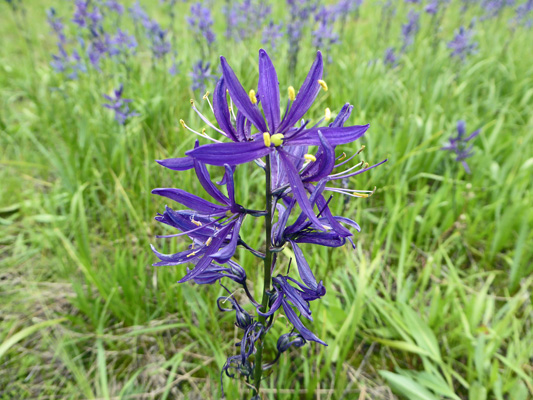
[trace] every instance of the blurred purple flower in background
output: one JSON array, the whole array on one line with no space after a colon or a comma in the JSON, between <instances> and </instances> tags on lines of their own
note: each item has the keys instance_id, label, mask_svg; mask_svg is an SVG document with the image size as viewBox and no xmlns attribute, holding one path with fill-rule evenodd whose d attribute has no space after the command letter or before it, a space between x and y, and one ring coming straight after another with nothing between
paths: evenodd
<instances>
[{"instance_id":1,"label":"blurred purple flower in background","mask_svg":"<svg viewBox=\"0 0 533 400\"><path fill-rule=\"evenodd\" d=\"M404 50L408 47L414 43L414 39L419 30L419 16L421 15L413 10L410 10L408 14L408 19L407 23L403 24L401 29L402 33L403 45L402 50Z\"/></svg>"},{"instance_id":2,"label":"blurred purple flower in background","mask_svg":"<svg viewBox=\"0 0 533 400\"><path fill-rule=\"evenodd\" d=\"M194 64L192 72L190 74L193 83L192 84L191 89L195 91L206 92L206 84L209 82L214 82L217 78L217 76L211 73L211 63L207 62L201 60Z\"/></svg>"},{"instance_id":3,"label":"blurred purple flower in background","mask_svg":"<svg viewBox=\"0 0 533 400\"><path fill-rule=\"evenodd\" d=\"M212 26L214 22L209 8L203 7L202 3L198 2L191 5L190 10L190 16L187 17L187 21L189 25L197 35L203 36L209 46L215 41L216 35L212 30Z\"/></svg>"},{"instance_id":4,"label":"blurred purple flower in background","mask_svg":"<svg viewBox=\"0 0 533 400\"><path fill-rule=\"evenodd\" d=\"M392 68L398 65L398 57L395 52L395 48L391 47L390 47L386 49L385 53L384 60L383 59L384 64Z\"/></svg>"},{"instance_id":5,"label":"blurred purple flower in background","mask_svg":"<svg viewBox=\"0 0 533 400\"><path fill-rule=\"evenodd\" d=\"M474 42L473 39L474 32L472 28L473 24L472 22L469 29L462 26L460 28L457 32L452 40L448 42L447 47L452 50L451 55L453 57L457 57L464 61L467 56L473 54L477 52L477 42Z\"/></svg>"},{"instance_id":6,"label":"blurred purple flower in background","mask_svg":"<svg viewBox=\"0 0 533 400\"><path fill-rule=\"evenodd\" d=\"M271 20L268 25L263 28L262 37L262 44L268 44L271 50L276 50L278 43L283 37L285 33L283 30L283 23L276 24Z\"/></svg>"},{"instance_id":7,"label":"blurred purple flower in background","mask_svg":"<svg viewBox=\"0 0 533 400\"><path fill-rule=\"evenodd\" d=\"M480 133L479 129L475 131L465 138L466 130L466 125L465 121L461 120L457 124L457 136L450 139L449 145L441 148L441 150L446 150L455 153L456 157L455 161L460 162L463 166L466 172L470 175L471 171L465 160L473 155L473 145L468 146L468 142L476 137Z\"/></svg>"},{"instance_id":8,"label":"blurred purple flower in background","mask_svg":"<svg viewBox=\"0 0 533 400\"><path fill-rule=\"evenodd\" d=\"M110 102L103 104L103 106L114 111L115 113L115 119L119 124L124 125L130 117L141 115L137 113L130 110L128 102L129 104L133 100L129 99L122 98L123 92L123 85L121 84L118 89L115 89L112 96L104 94L103 97Z\"/></svg>"},{"instance_id":9,"label":"blurred purple flower in background","mask_svg":"<svg viewBox=\"0 0 533 400\"><path fill-rule=\"evenodd\" d=\"M520 5L516 9L516 15L515 19L516 23L530 29L533 25L533 0L527 0L526 2Z\"/></svg>"}]
</instances>

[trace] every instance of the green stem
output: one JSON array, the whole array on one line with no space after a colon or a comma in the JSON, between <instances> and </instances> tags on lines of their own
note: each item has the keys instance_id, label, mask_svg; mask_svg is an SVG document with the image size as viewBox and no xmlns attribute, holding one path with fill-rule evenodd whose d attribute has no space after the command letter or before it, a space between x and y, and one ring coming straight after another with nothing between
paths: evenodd
<instances>
[{"instance_id":1,"label":"green stem","mask_svg":"<svg viewBox=\"0 0 533 400\"><path fill-rule=\"evenodd\" d=\"M272 252L270 251L272 223L272 204L271 181L271 169L270 156L267 154L265 171L266 175L265 196L266 201L265 232L266 247L265 251L264 266L263 297L262 296L261 311L266 312L268 305L268 291L270 290L271 278ZM262 364L263 342L263 338L261 338L261 342L257 349L255 360L254 383L254 387L253 396L257 395L259 392L262 374ZM260 315L257 320L264 326L266 318Z\"/></svg>"}]
</instances>

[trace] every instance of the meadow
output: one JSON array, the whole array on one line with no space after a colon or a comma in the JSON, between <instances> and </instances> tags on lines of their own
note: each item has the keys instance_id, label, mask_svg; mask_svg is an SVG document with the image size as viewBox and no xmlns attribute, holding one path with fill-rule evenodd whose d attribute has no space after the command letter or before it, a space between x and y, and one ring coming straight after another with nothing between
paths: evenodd
<instances>
[{"instance_id":1,"label":"meadow","mask_svg":"<svg viewBox=\"0 0 533 400\"><path fill-rule=\"evenodd\" d=\"M220 55L225 55L246 88L257 87L257 53L264 46L278 70L282 99L291 84L298 89L316 55L317 43L324 53L328 91L320 94L306 117L319 119L327 106L335 116L347 101L355 106L349 124L371 124L363 138L338 150L351 154L365 146L359 157L372 164L388 158L388 162L349 181L350 187L376 191L370 198L333 197L330 208L357 221L363 231L354 235L356 247L316 248L306 255L316 277L323 281L328 293L312 306L314 322L306 324L329 344L327 348L314 343L286 352L263 380L263 399L470 399L525 400L533 397L533 205L533 76L532 29L517 19L517 7L528 1L501 2L496 13L482 1L441 1L435 14L425 10L429 3L364 1L361 6L328 21L327 30L314 34L326 9L313 10L304 24L295 62L285 28L291 17L285 1L270 1L270 14L250 13L229 33L224 1L205 2L213 19L211 44L189 20L192 2L141 1L144 11L161 25L163 35L149 37L125 0L122 14L95 0L88 5L101 8L103 31L115 32L118 26L136 37L136 46L122 43L117 54L88 54L98 44L91 30L73 22L74 1L13 0L0 2L0 399L220 399L220 372L228 356L236 354L237 329L231 315L219 312L215 300L226 292L218 285L177 284L186 272L185 266L155 268L150 243L169 253L184 247L183 239L156 239L167 232L153 218L168 202L149 193L155 187L177 187L205 196L192 171L175 174L154 161L184 155L197 137L180 126L180 119L199 131L206 126L190 107L190 98L205 115L211 115L203 95L213 91ZM237 194L258 209L264 208L262 173L251 167L236 170ZM456 134L460 119L466 122L467 135L479 128L468 163L470 174L445 147ZM121 85L131 113L123 121L102 104ZM236 256L259 293L261 268L251 254L240 248ZM473 48L454 57L449 46L461 26L471 29ZM248 386L240 379L222 378L227 399L248 398ZM262 226L250 224L243 228L248 241L264 247ZM61 55L56 42L63 40L47 20L61 19L67 57ZM269 43L261 41L271 20L282 25ZM195 64L202 59L206 80L191 75ZM420 14L415 27L403 28L415 11ZM282 333L287 320L279 317L273 332ZM395 48L394 57L385 57L388 48ZM265 346L275 348L275 334Z\"/></svg>"}]
</instances>

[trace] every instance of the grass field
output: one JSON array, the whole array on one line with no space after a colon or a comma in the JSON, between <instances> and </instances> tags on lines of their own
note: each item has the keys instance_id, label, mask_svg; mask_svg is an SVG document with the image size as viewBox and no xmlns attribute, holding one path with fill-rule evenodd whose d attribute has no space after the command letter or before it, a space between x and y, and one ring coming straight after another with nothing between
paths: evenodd
<instances>
[{"instance_id":1,"label":"grass field","mask_svg":"<svg viewBox=\"0 0 533 400\"><path fill-rule=\"evenodd\" d=\"M454 0L437 22L421 6L399 2L387 32L380 2L365 1L357 19L349 17L339 45L333 45L325 73L330 91L320 94L309 114L319 116L327 106L335 113L348 101L355 106L349 124L371 123L365 138L341 150L352 153L364 143L363 159L369 162L390 161L350 182L352 187L377 190L370 199L333 199L334 210L358 221L363 231L355 236L357 248L315 249L306 254L316 276L326 284L327 296L312 305L316 321L310 325L330 346L309 345L286 353L262 385L264 399L529 399L533 397L533 229L533 55L530 50L533 30L520 27L511 31L508 21L514 16L513 8L506 8L499 17L478 21L474 27L479 50L462 61L452 58L446 45L460 26L483 14L478 4L462 11L461 2ZM152 219L167 203L149 192L154 187L176 187L203 194L190 172L175 174L158 166L155 159L182 156L196 139L179 125L180 118L199 130L204 124L190 109L190 97L208 114L200 92L192 92L189 72L200 50L185 20L191 4L178 3L172 36L182 65L174 77L167 72L169 65L153 64L149 50L140 47L127 66L105 59L99 71L93 68L71 80L50 68L51 55L58 51L46 19L46 8L53 5L72 33L72 3L58 0L50 4L24 0L25 10L13 12L8 2L0 3L0 399L220 399L220 371L227 357L235 353L236 330L231 316L217 311L215 300L225 292L217 285L177 284L186 268L154 268L150 243L168 252L178 250L184 241L154 238L164 230ZM257 85L257 51L261 47L260 32L243 43L225 40L221 0L212 7L217 37L209 61L224 53L246 88ZM305 38L294 77L288 73L285 41L271 55L278 70L282 94L288 85L300 86L317 50ZM451 154L440 150L456 132L457 120L466 120L468 133L480 128L467 174ZM420 32L394 69L381 62L386 47L401 47L400 29L410 8L420 10ZM102 96L122 84L137 116L123 127L115 121ZM261 209L263 177L256 169L240 168L237 173L238 195ZM251 254L239 249L238 257L259 294L261 267ZM223 378L228 399L246 398L247 388L242 381ZM163 3L144 1L147 11L167 27L171 21ZM248 241L261 245L262 227L249 224L243 229ZM286 18L283 3L274 3L273 18ZM283 333L286 320L280 317L273 332ZM274 333L268 346L275 347Z\"/></svg>"}]
</instances>

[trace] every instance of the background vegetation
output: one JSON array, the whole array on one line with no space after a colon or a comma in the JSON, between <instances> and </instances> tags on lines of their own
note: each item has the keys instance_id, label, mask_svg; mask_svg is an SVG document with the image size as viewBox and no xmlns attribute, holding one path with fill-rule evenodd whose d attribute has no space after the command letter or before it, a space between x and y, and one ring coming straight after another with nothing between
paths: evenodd
<instances>
[{"instance_id":1,"label":"background vegetation","mask_svg":"<svg viewBox=\"0 0 533 400\"><path fill-rule=\"evenodd\" d=\"M533 341L531 291L533 287L532 179L533 165L533 56L530 51L532 31L523 28L511 31L507 22L514 14L510 8L499 17L475 25L479 51L463 62L451 58L446 45L458 27L480 14L475 6L463 12L458 0L448 8L437 31L430 16L421 13L420 33L394 69L382 63L385 48L397 44L410 5L400 2L387 35L383 28L382 4L368 1L347 23L339 45L334 46L325 72L330 91L320 96L309 115L320 116L326 106L336 113L346 101L355 105L350 124L371 123L370 132L347 153L364 144L363 160L376 163L387 157L390 162L349 182L358 189L378 189L370 199L334 199L334 208L357 220L363 231L356 235L357 248L323 249L307 256L329 293L314 306L314 329L330 346L309 345L284 355L264 384L266 399L525 399L533 397ZM220 397L220 371L226 357L235 353L232 317L218 312L214 300L224 292L219 286L177 285L184 268L154 268L150 242L174 251L184 242L154 238L163 231L152 218L166 203L149 192L152 188L170 186L202 193L187 173L176 175L158 166L153 160L182 155L196 139L178 124L181 117L198 130L204 126L189 107L191 97L208 113L200 92L192 92L189 72L199 50L184 18L191 4L178 3L173 33L181 62L179 74L169 75L166 66L151 64L150 53L140 50L130 69L120 69L108 59L100 71L92 69L70 81L50 68L51 54L57 52L42 2L28 0L24 12L13 12L7 1L0 4L0 399L159 398L203 399ZM213 11L218 36L213 57L224 53L247 87L257 85L257 51L262 46L259 33L246 43L224 40L223 2L216 2ZM441 148L453 134L459 118L467 122L468 132L482 128L475 141L470 176ZM304 42L295 76L288 74L285 42L272 52L282 88L301 83L317 49ZM124 82L125 95L139 114L123 127L115 122L111 111L102 106L104 93L109 93ZM241 169L236 177L240 197L253 196L263 185L260 172ZM241 398L245 384L224 378L228 399ZM242 251L239 258L251 278L260 270L253 257ZM147 10L168 25L170 21L163 5L146 2ZM246 241L261 244L261 226L245 226ZM72 12L71 2L55 1L56 10L68 22ZM276 2L274 16L284 16L284 8ZM277 321L281 333L285 320Z\"/></svg>"}]
</instances>

